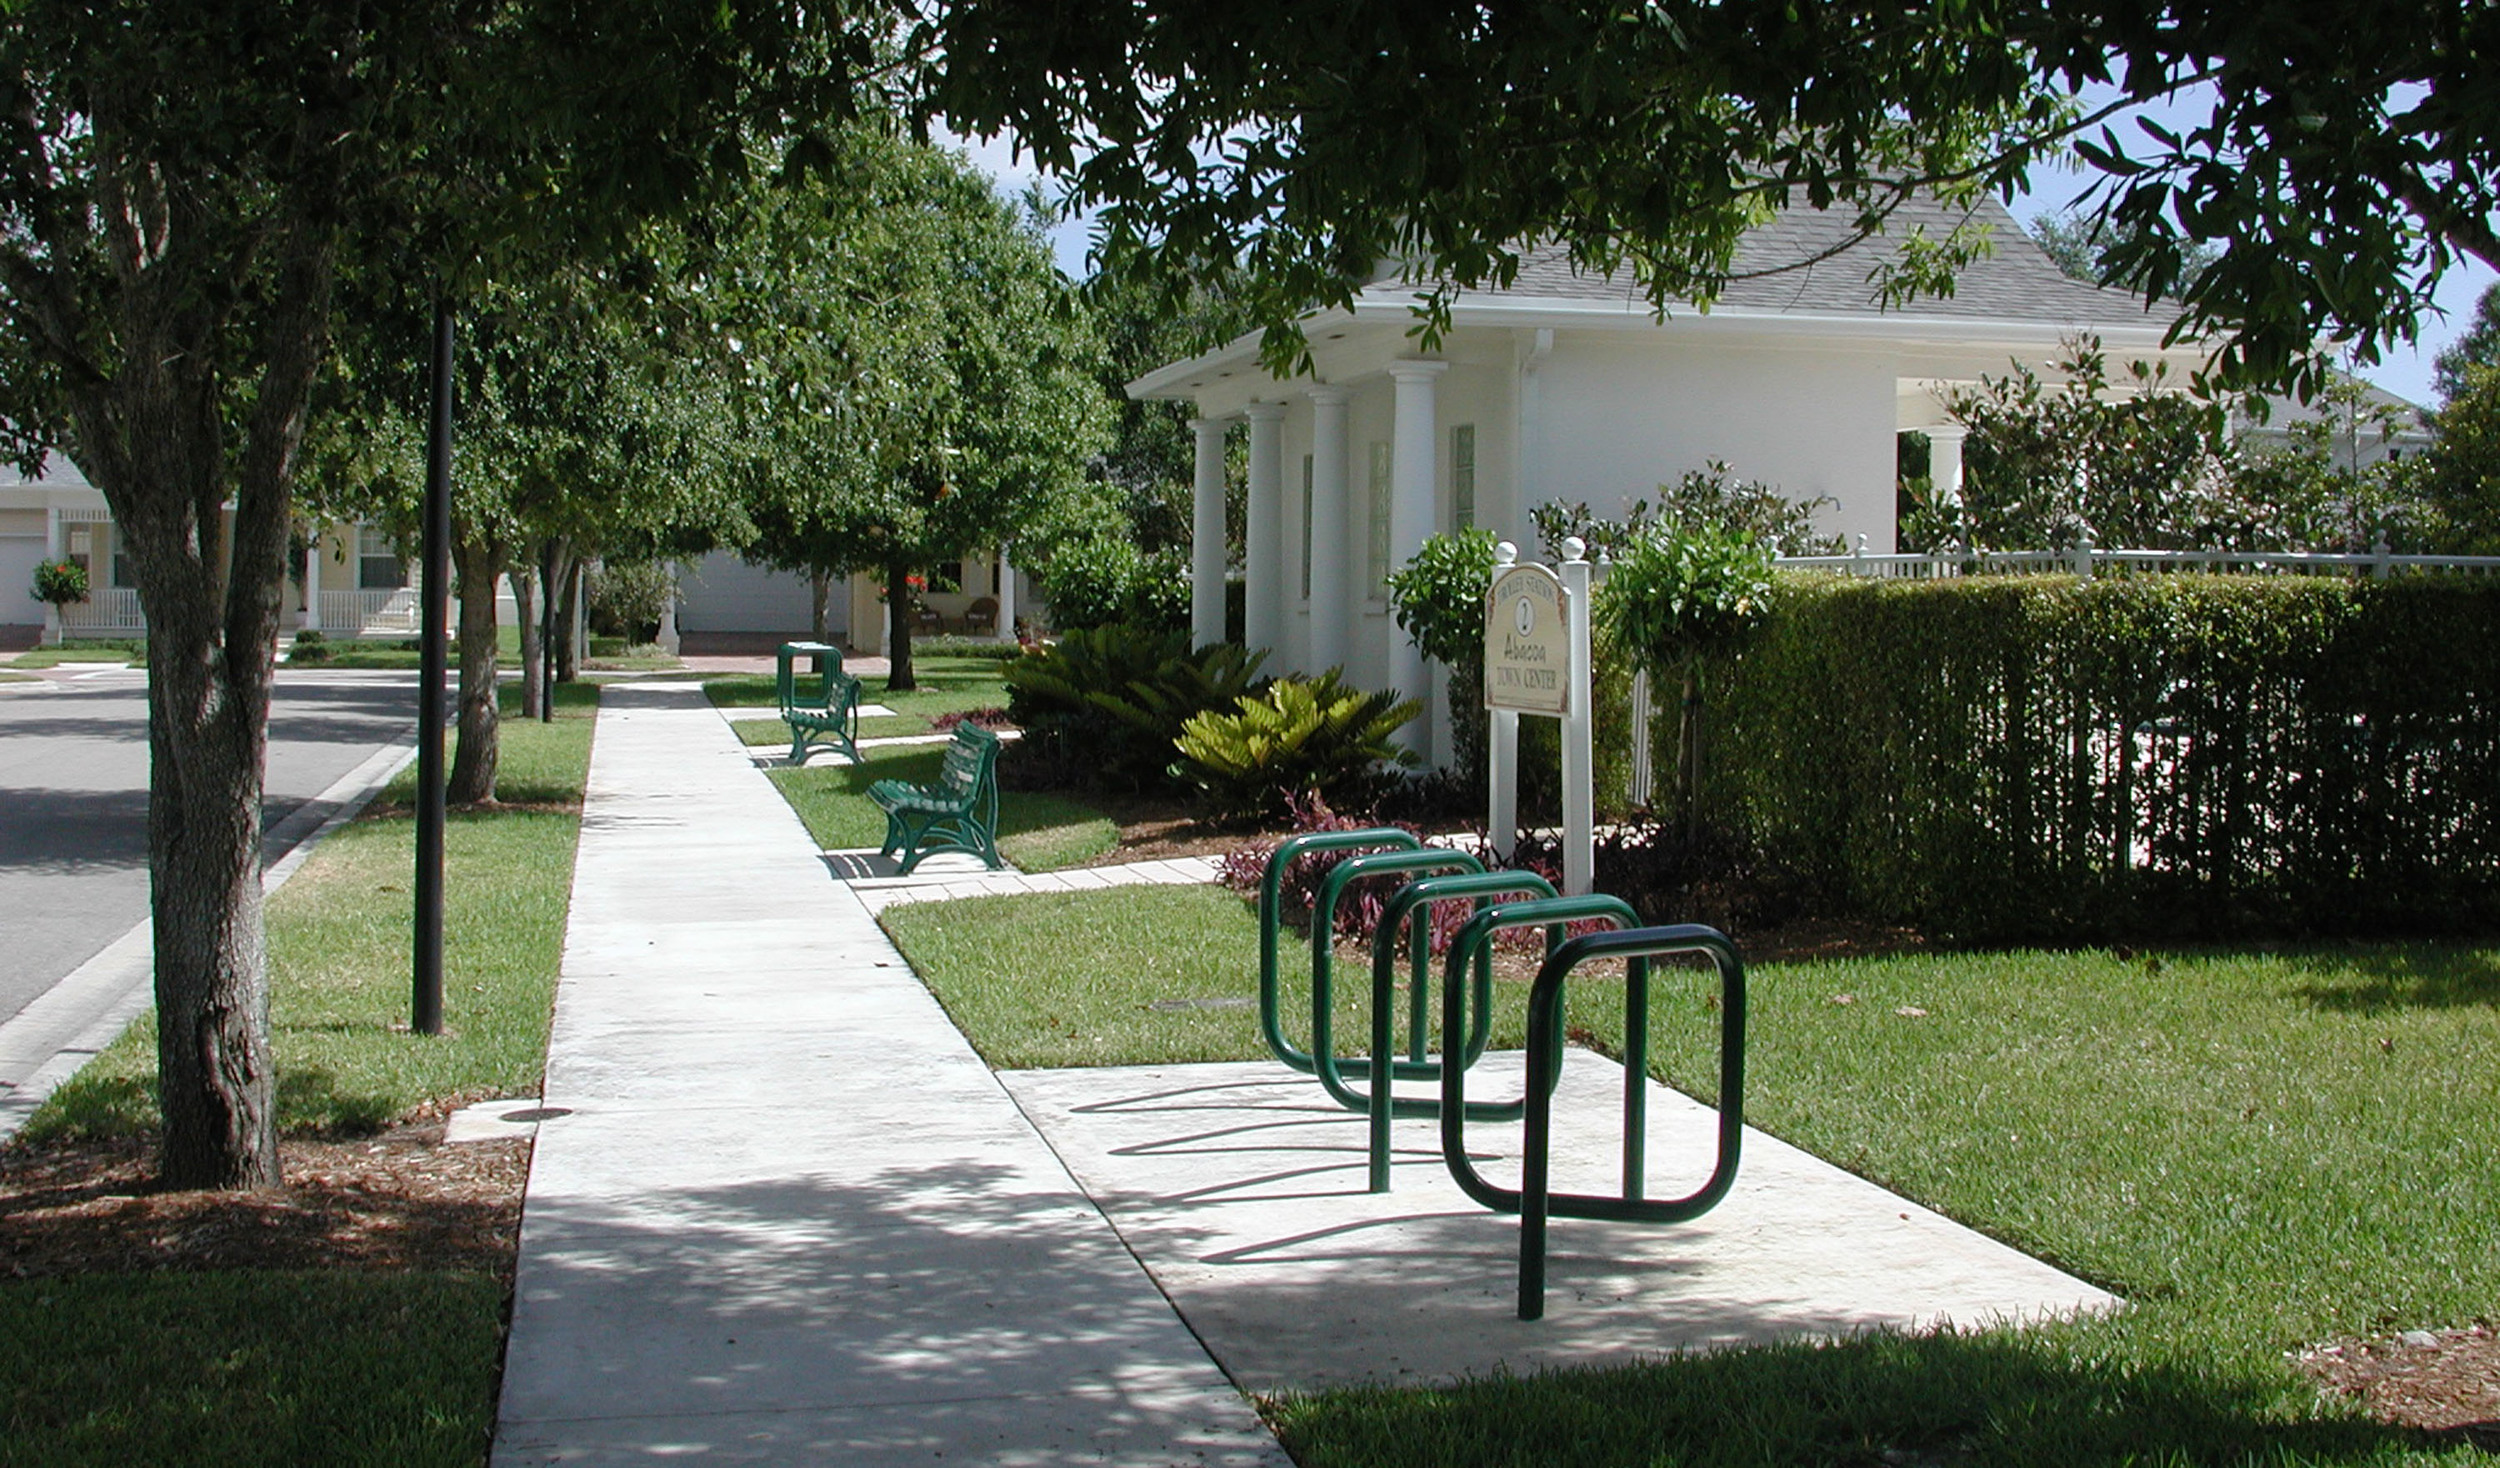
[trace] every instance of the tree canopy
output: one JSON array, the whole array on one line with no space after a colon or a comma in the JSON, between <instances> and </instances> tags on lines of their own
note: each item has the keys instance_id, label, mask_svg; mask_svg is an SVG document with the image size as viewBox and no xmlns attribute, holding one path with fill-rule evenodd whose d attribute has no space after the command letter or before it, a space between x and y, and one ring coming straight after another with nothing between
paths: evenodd
<instances>
[{"instance_id":1,"label":"tree canopy","mask_svg":"<svg viewBox=\"0 0 2500 1468\"><path fill-rule=\"evenodd\" d=\"M2240 378L2318 380L2309 353L2320 336L2346 337L2365 362L2409 330L2439 277L2466 253L2500 265L2493 215L2500 104L2490 87L2500 16L2486 6L2411 0L2366 9L1987 0L1943 9L1899 0L1844 6L1673 3L1623 7L1544 3L1462 10L1390 0L1351 0L1305 17L1204 3L942 6L923 24L924 94L956 127L984 135L1008 128L1102 213L1105 261L1114 269L1225 287L1271 325L1314 303L1342 303L1386 261L1413 263L1437 312L1457 286L1508 282L1529 243L1559 240L1584 267L1630 270L1655 302L1709 298L1728 277L1736 239L1769 210L1801 205L1852 210L1868 230L1916 190L2012 192L2032 168L2076 152L2100 178L2090 206L2118 242L2116 274L2150 296L2173 290L2199 241L2238 245L2184 290L2183 330L2221 335L2221 367ZM2106 126L2121 109L2193 86L2215 98L2210 121L2187 131ZM1931 289L1985 240L1969 236L1919 244L1892 285ZM2086 114L2070 98L2089 85L2114 97ZM1269 343L1280 360L1299 350L1289 331Z\"/></svg>"},{"instance_id":2,"label":"tree canopy","mask_svg":"<svg viewBox=\"0 0 2500 1468\"><path fill-rule=\"evenodd\" d=\"M1084 464L1104 440L1107 404L1096 381L1101 354L1091 323L1035 226L956 155L898 142L865 127L845 133L828 171L759 198L723 269L738 328L735 408L759 559L819 577L878 572L893 610L893 686L910 687L910 577L1011 538L1038 548L1085 517Z\"/></svg>"}]
</instances>

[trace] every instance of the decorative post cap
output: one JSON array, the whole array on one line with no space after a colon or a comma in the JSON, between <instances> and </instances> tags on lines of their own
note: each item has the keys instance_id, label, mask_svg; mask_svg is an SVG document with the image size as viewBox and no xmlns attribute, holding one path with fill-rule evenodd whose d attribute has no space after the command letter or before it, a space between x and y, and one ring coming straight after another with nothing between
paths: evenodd
<instances>
[{"instance_id":1,"label":"decorative post cap","mask_svg":"<svg viewBox=\"0 0 2500 1468\"><path fill-rule=\"evenodd\" d=\"M1582 538L1575 536L1565 538L1561 547L1566 562L1579 562L1585 558L1586 544Z\"/></svg>"},{"instance_id":2,"label":"decorative post cap","mask_svg":"<svg viewBox=\"0 0 2500 1468\"><path fill-rule=\"evenodd\" d=\"M1514 543L1505 540L1498 542L1495 553L1497 566L1509 566L1517 563L1518 549Z\"/></svg>"}]
</instances>

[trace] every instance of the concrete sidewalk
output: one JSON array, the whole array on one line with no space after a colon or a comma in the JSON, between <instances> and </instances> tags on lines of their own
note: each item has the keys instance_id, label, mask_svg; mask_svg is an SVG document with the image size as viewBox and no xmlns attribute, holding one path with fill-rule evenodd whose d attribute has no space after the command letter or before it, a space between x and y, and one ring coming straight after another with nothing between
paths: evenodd
<instances>
[{"instance_id":1,"label":"concrete sidewalk","mask_svg":"<svg viewBox=\"0 0 2500 1468\"><path fill-rule=\"evenodd\" d=\"M610 688L598 726L545 1094L532 1169L494 1460L506 1465L698 1456L713 1462L1286 1463L1280 1449L847 888L828 880L813 843L697 688L687 685Z\"/></svg>"}]
</instances>

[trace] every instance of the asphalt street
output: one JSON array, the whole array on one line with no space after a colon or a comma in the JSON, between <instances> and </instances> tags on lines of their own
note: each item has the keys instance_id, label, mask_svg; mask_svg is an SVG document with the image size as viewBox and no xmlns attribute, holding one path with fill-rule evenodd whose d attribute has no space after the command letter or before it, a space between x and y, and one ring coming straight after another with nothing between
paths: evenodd
<instances>
[{"instance_id":1,"label":"asphalt street","mask_svg":"<svg viewBox=\"0 0 2500 1468\"><path fill-rule=\"evenodd\" d=\"M0 690L0 1026L146 916L148 895L146 818L148 769L143 671L52 674L49 688ZM417 692L414 673L281 670L272 708L263 821L272 860L307 827L307 802L413 728Z\"/></svg>"}]
</instances>

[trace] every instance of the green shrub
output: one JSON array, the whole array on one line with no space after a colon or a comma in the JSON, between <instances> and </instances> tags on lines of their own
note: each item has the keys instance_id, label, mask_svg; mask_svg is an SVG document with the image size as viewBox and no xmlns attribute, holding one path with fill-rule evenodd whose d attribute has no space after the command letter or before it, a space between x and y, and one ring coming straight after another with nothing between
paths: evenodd
<instances>
[{"instance_id":1,"label":"green shrub","mask_svg":"<svg viewBox=\"0 0 2500 1468\"><path fill-rule=\"evenodd\" d=\"M1190 717L1206 709L1224 708L1261 686L1257 670L1265 656L1228 643L1190 651L1186 631L1154 631L1115 624L1067 635L1005 666L1010 718L1026 732L1013 760L1015 778L1030 784L1143 789L1169 784L1173 742Z\"/></svg>"},{"instance_id":2,"label":"green shrub","mask_svg":"<svg viewBox=\"0 0 2500 1468\"><path fill-rule=\"evenodd\" d=\"M587 578L589 624L595 633L632 643L651 641L663 619L669 601L675 594L674 577L669 567L655 561L603 562L592 569Z\"/></svg>"},{"instance_id":3,"label":"green shrub","mask_svg":"<svg viewBox=\"0 0 2500 1468\"><path fill-rule=\"evenodd\" d=\"M2217 937L2493 930L2500 913L2500 731L2500 586L2444 577L2393 581L2187 576L1972 578L1926 583L1783 577L1762 631L1735 660L1712 711L1708 808L1832 907L1967 940L2117 936Z\"/></svg>"},{"instance_id":4,"label":"green shrub","mask_svg":"<svg viewBox=\"0 0 2500 1468\"><path fill-rule=\"evenodd\" d=\"M34 599L60 608L86 600L89 594L89 575L83 563L72 560L38 562L30 592Z\"/></svg>"},{"instance_id":5,"label":"green shrub","mask_svg":"<svg viewBox=\"0 0 2500 1468\"><path fill-rule=\"evenodd\" d=\"M1429 538L1412 559L1388 578L1388 598L1398 626L1430 658L1450 670L1447 695L1456 755L1453 774L1470 789L1483 785L1486 758L1483 676L1486 600L1496 565L1498 540L1488 529L1470 528Z\"/></svg>"},{"instance_id":6,"label":"green shrub","mask_svg":"<svg viewBox=\"0 0 2500 1468\"><path fill-rule=\"evenodd\" d=\"M1173 772L1193 786L1210 814L1226 818L1283 813L1295 799L1316 795L1332 806L1359 806L1375 796L1415 758L1393 742L1394 733L1421 712L1421 701L1344 687L1337 669L1316 677L1274 680L1263 692L1241 696L1231 711L1208 710L1191 716L1173 743L1183 757Z\"/></svg>"},{"instance_id":7,"label":"green shrub","mask_svg":"<svg viewBox=\"0 0 2500 1468\"><path fill-rule=\"evenodd\" d=\"M1051 625L1063 634L1125 624L1156 632L1187 629L1190 598L1187 567L1176 552L1145 553L1130 539L1101 535L1066 542L1054 549L1040 572L1041 591L1049 607Z\"/></svg>"},{"instance_id":8,"label":"green shrub","mask_svg":"<svg viewBox=\"0 0 2500 1468\"><path fill-rule=\"evenodd\" d=\"M328 662L336 651L320 630L305 630L296 633L288 657L289 664L306 664Z\"/></svg>"}]
</instances>

